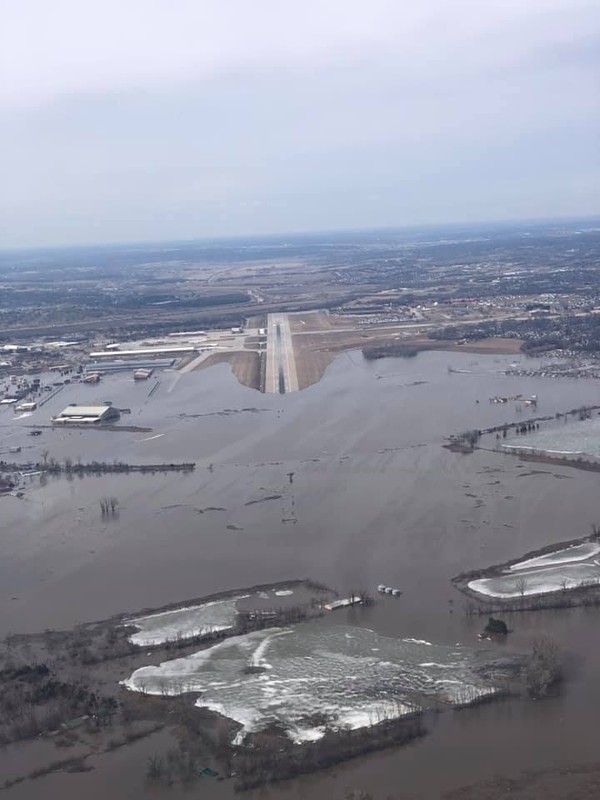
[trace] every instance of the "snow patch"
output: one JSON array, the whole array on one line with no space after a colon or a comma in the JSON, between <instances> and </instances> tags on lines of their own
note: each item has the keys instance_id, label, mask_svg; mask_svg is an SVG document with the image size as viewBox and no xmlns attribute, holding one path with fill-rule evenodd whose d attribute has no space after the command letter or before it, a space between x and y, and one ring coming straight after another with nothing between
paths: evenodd
<instances>
[{"instance_id":1,"label":"snow patch","mask_svg":"<svg viewBox=\"0 0 600 800\"><path fill-rule=\"evenodd\" d=\"M600 583L600 567L595 564L568 564L528 571L524 570L513 574L506 574L494 577L473 580L468 583L468 588L478 593L499 598L515 598L521 596L529 596L542 594L555 591L566 590Z\"/></svg>"},{"instance_id":2,"label":"snow patch","mask_svg":"<svg viewBox=\"0 0 600 800\"><path fill-rule=\"evenodd\" d=\"M250 596L244 595L209 602L194 606L181 608L126 620L124 624L138 629L136 633L131 634L129 638L131 643L141 646L152 646L178 639L184 639L229 629L234 627L237 616L236 601Z\"/></svg>"},{"instance_id":3,"label":"snow patch","mask_svg":"<svg viewBox=\"0 0 600 800\"><path fill-rule=\"evenodd\" d=\"M600 544L595 542L588 542L559 550L537 557L532 558L516 563L509 567L509 571L514 571L556 564L568 563L586 560L592 558L600 553Z\"/></svg>"}]
</instances>

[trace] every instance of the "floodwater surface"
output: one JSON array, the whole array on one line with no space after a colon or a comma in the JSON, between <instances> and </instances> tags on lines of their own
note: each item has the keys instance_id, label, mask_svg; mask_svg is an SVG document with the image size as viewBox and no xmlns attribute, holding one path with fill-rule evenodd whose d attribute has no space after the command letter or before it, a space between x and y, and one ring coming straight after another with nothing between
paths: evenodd
<instances>
[{"instance_id":1,"label":"floodwater surface","mask_svg":"<svg viewBox=\"0 0 600 800\"><path fill-rule=\"evenodd\" d=\"M226 364L186 376L167 371L141 385L122 375L110 376L98 387L70 386L31 417L14 421L12 412L0 410L3 449L22 444L21 461L40 460L45 449L50 457L137 463L196 461L195 472L50 479L40 486L40 476L31 476L24 498L0 497L0 630L4 633L66 627L123 612L131 613L227 590L306 576L335 587L343 595L364 589L374 594L379 583L401 588L401 598L382 596L372 608L337 610L334 625L352 625L373 631L376 636L430 641L441 647L478 647L476 638L486 621L464 614L464 599L448 582L455 574L504 562L551 543L585 535L598 520L597 475L565 467L525 464L505 452L452 453L440 446L448 434L515 421L514 404L489 404L492 396L538 395L537 417L597 402L596 382L507 376L502 373L515 358L429 352L407 360L364 361L359 353L340 355L317 385L287 396L263 395L237 384ZM576 658L563 694L540 703L511 701L440 715L428 737L408 747L381 753L260 793L261 798L342 798L348 789L364 788L377 797L440 797L443 791L481 779L595 759L595 734L600 693L596 678L600 665L597 610L573 609L568 611L513 614L507 622L514 631L499 652L524 652L538 635L549 635ZM66 797L111 795L116 799L144 795L144 774L139 774L138 794L107 758L88 776L55 775L9 790L7 798L48 796L48 787ZM121 423L153 429L146 432L109 432L43 428L42 437L29 438L27 425L40 425L70 402L110 400L133 411ZM118 497L118 513L109 519L100 514L100 499ZM179 797L176 789L165 791L165 797Z\"/></svg>"}]
</instances>

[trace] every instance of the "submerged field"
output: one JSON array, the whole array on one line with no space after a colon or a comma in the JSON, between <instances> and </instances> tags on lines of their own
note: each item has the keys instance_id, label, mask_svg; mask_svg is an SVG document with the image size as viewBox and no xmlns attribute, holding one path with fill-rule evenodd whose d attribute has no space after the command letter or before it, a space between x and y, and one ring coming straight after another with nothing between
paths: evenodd
<instances>
[{"instance_id":1,"label":"submerged field","mask_svg":"<svg viewBox=\"0 0 600 800\"><path fill-rule=\"evenodd\" d=\"M200 693L195 703L198 707L210 709L234 720L242 727L236 740L241 742L247 733L259 731L273 724L279 724L294 742L311 741L322 737L327 730L363 728L422 709L422 703L436 701L453 704L464 704L495 693L498 689L475 673L476 654L467 648L435 645L426 641L385 637L367 629L345 625L328 626L315 622L294 627L276 628L235 637L183 658L163 662L159 665L139 668L123 684L130 689L148 694L165 695Z\"/></svg>"},{"instance_id":2,"label":"submerged field","mask_svg":"<svg viewBox=\"0 0 600 800\"><path fill-rule=\"evenodd\" d=\"M136 617L126 620L126 624L138 629L128 637L131 643L142 646L148 646L162 644L168 641L199 636L230 629L235 625L237 614L236 603L242 596L235 596L230 598L208 602L199 605L166 611L144 616Z\"/></svg>"},{"instance_id":3,"label":"submerged field","mask_svg":"<svg viewBox=\"0 0 600 800\"><path fill-rule=\"evenodd\" d=\"M515 437L506 441L503 448L508 450L515 449L525 452L529 451L549 454L555 456L589 456L593 458L600 458L600 418L597 413L590 418L582 421L566 420L562 422L553 423L523 437Z\"/></svg>"},{"instance_id":4,"label":"submerged field","mask_svg":"<svg viewBox=\"0 0 600 800\"><path fill-rule=\"evenodd\" d=\"M600 544L596 541L585 541L570 546L544 552L501 567L492 567L487 571L491 575L470 580L456 579L459 584L475 595L480 595L490 598L510 600L514 599L560 592L566 595L571 591L590 589L600 584Z\"/></svg>"}]
</instances>

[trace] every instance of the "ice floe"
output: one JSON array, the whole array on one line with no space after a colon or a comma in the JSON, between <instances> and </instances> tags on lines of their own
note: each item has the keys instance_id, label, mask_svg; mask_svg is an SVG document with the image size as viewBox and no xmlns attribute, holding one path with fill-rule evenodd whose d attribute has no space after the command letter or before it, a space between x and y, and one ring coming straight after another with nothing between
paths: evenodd
<instances>
[{"instance_id":1,"label":"ice floe","mask_svg":"<svg viewBox=\"0 0 600 800\"><path fill-rule=\"evenodd\" d=\"M512 565L508 568L513 571L566 563L581 561L592 558L600 553L600 544L595 542L586 542L581 544L572 546L543 555L525 560Z\"/></svg>"},{"instance_id":2,"label":"ice floe","mask_svg":"<svg viewBox=\"0 0 600 800\"><path fill-rule=\"evenodd\" d=\"M126 621L126 625L135 627L139 629L129 637L131 643L143 646L149 646L162 644L168 641L183 639L229 629L235 626L237 615L236 602L249 596L242 595L188 607L185 607L130 619Z\"/></svg>"},{"instance_id":3,"label":"ice floe","mask_svg":"<svg viewBox=\"0 0 600 800\"><path fill-rule=\"evenodd\" d=\"M521 596L537 595L560 590L566 590L588 585L595 585L600 583L600 566L594 563L588 564L570 564L566 563L538 570L523 570L513 573L508 573L488 578L477 579L468 583L468 588L481 594L499 598L513 598Z\"/></svg>"},{"instance_id":4,"label":"ice floe","mask_svg":"<svg viewBox=\"0 0 600 800\"><path fill-rule=\"evenodd\" d=\"M592 586L600 583L600 563L595 558L600 552L600 542L587 541L513 563L500 574L487 578L481 578L470 581L467 585L472 591L488 596L507 599L559 591L564 591L584 586Z\"/></svg>"},{"instance_id":5,"label":"ice floe","mask_svg":"<svg viewBox=\"0 0 600 800\"><path fill-rule=\"evenodd\" d=\"M404 640L385 637L365 629L348 626L323 627L317 623L306 623L300 626L269 629L232 637L192 655L137 669L123 684L130 689L150 694L199 693L195 705L218 712L238 722L241 728L236 741L241 742L245 735L274 723L282 725L294 742L313 741L323 736L327 728L342 729L360 728L405 715L418 709L423 696L453 704L465 704L497 690L474 671L474 652L462 647L440 646L418 640Z\"/></svg>"}]
</instances>

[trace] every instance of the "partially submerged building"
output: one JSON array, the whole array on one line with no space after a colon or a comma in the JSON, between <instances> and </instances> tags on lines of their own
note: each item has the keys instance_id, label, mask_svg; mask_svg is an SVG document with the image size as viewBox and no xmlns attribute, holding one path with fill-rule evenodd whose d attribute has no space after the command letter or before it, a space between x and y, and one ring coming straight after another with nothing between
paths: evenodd
<instances>
[{"instance_id":1,"label":"partially submerged building","mask_svg":"<svg viewBox=\"0 0 600 800\"><path fill-rule=\"evenodd\" d=\"M142 369L147 368L151 369L168 368L174 366L176 358L165 358L163 359L146 359L124 360L118 360L110 362L96 362L88 364L85 368L85 374L96 373L100 375L107 372L120 371L127 371L139 368Z\"/></svg>"},{"instance_id":2,"label":"partially submerged building","mask_svg":"<svg viewBox=\"0 0 600 800\"><path fill-rule=\"evenodd\" d=\"M27 402L23 402L17 405L15 410L18 412L31 412L37 409L37 403L33 401L29 401Z\"/></svg>"},{"instance_id":3,"label":"partially submerged building","mask_svg":"<svg viewBox=\"0 0 600 800\"><path fill-rule=\"evenodd\" d=\"M153 372L152 368L140 368L134 370L133 373L134 380L138 381L142 380L146 380L150 378Z\"/></svg>"},{"instance_id":4,"label":"partially submerged building","mask_svg":"<svg viewBox=\"0 0 600 800\"><path fill-rule=\"evenodd\" d=\"M109 423L114 421L120 417L120 410L110 405L106 404L95 406L82 406L72 405L67 407L58 415L52 419L53 424L94 424Z\"/></svg>"},{"instance_id":5,"label":"partially submerged building","mask_svg":"<svg viewBox=\"0 0 600 800\"><path fill-rule=\"evenodd\" d=\"M193 346L184 346L178 345L168 346L163 346L147 348L141 348L130 350L119 350L117 354L121 357L158 357L173 354L178 357L195 352L197 348ZM104 351L91 352L89 355L91 359L115 358L115 351L105 349Z\"/></svg>"}]
</instances>

